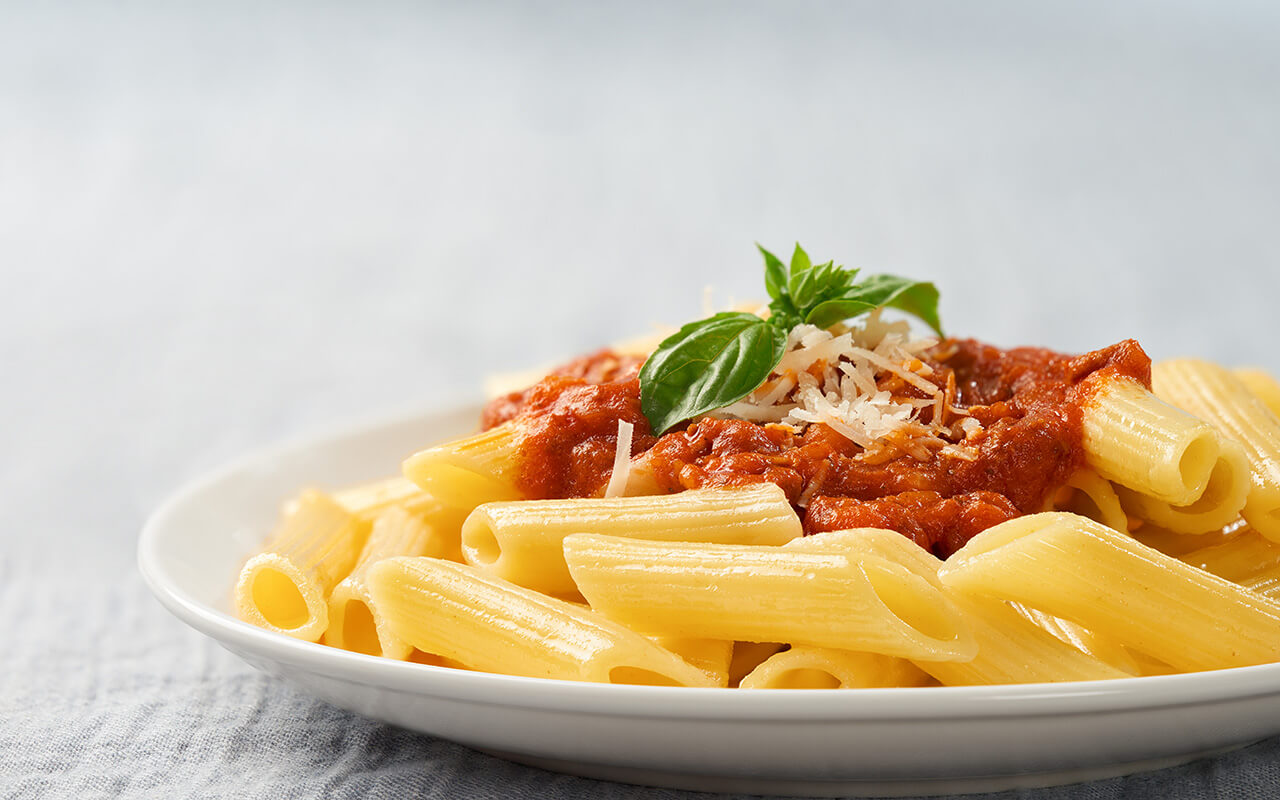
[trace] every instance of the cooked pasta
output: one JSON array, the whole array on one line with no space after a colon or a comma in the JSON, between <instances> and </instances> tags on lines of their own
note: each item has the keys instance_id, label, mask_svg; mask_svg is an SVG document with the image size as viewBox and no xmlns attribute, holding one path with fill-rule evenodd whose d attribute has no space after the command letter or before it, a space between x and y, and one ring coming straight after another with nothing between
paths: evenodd
<instances>
[{"instance_id":1,"label":"cooked pasta","mask_svg":"<svg viewBox=\"0 0 1280 800\"><path fill-rule=\"evenodd\" d=\"M418 649L456 661L472 669L523 676L614 683L643 683L710 687L716 685L705 673L654 642L591 611L490 577L466 565L425 557L395 557L372 565L366 578L372 596L395 636Z\"/></svg>"},{"instance_id":2,"label":"cooked pasta","mask_svg":"<svg viewBox=\"0 0 1280 800\"><path fill-rule=\"evenodd\" d=\"M506 580L550 594L574 595L578 589L564 561L563 540L569 534L584 531L646 539L768 545L779 545L801 536L801 523L782 490L771 483L737 490L706 489L652 497L593 498L491 503L479 506L467 519L462 528L462 547L467 562Z\"/></svg>"},{"instance_id":3,"label":"cooked pasta","mask_svg":"<svg viewBox=\"0 0 1280 800\"><path fill-rule=\"evenodd\" d=\"M1189 671L1242 666L1280 660L1280 605L1234 584L1165 555L1086 518L1060 513L1045 513L1009 521L978 535L938 572L944 584L961 591L1018 602L1077 623L1179 669Z\"/></svg>"},{"instance_id":4,"label":"cooked pasta","mask_svg":"<svg viewBox=\"0 0 1280 800\"><path fill-rule=\"evenodd\" d=\"M400 475L327 491L303 491L241 572L233 594L237 615L260 628L366 655L446 668L561 680L708 688L843 690L1107 680L1280 662L1280 384L1264 372L1184 359L1155 364L1132 339L1076 356L1038 348L998 348L971 339L935 338L880 314L888 306L916 316L941 337L936 287L892 276L864 278L833 263L816 264L798 246L789 266L765 251L768 309L723 311L627 349L607 349L501 386L481 415L479 430L446 443L406 442Z\"/></svg>"},{"instance_id":5,"label":"cooked pasta","mask_svg":"<svg viewBox=\"0 0 1280 800\"><path fill-rule=\"evenodd\" d=\"M1244 446L1251 472L1252 484L1241 514L1252 527L1266 537L1280 542L1280 420L1236 377L1223 367L1208 362L1191 359L1160 361L1152 367L1152 389L1170 402L1214 424L1228 437Z\"/></svg>"},{"instance_id":6,"label":"cooked pasta","mask_svg":"<svg viewBox=\"0 0 1280 800\"><path fill-rule=\"evenodd\" d=\"M236 608L241 617L264 628L309 641L318 641L328 626L327 598L331 590L353 567L364 543L368 525L322 492L310 490L303 493L287 512L284 519L260 552L249 559L241 571L235 590Z\"/></svg>"},{"instance_id":7,"label":"cooked pasta","mask_svg":"<svg viewBox=\"0 0 1280 800\"><path fill-rule=\"evenodd\" d=\"M933 585L899 563L877 557L810 552L774 547L675 542L656 542L577 533L564 540L565 557L575 581L592 608L610 618L646 633L755 641L781 641L825 647L857 645L857 649L904 657L965 660L973 657L976 647L960 613Z\"/></svg>"}]
</instances>

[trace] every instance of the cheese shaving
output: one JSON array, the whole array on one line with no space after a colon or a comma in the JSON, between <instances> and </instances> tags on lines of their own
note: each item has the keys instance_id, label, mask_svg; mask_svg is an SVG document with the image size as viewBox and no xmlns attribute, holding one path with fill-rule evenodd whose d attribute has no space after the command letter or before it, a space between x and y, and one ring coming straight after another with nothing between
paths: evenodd
<instances>
[{"instance_id":1,"label":"cheese shaving","mask_svg":"<svg viewBox=\"0 0 1280 800\"><path fill-rule=\"evenodd\" d=\"M906 321L887 322L875 311L852 326L840 325L826 330L810 325L799 325L790 332L786 352L767 380L744 399L717 411L710 416L784 425L801 432L809 424L823 424L868 451L886 448L922 459L955 442L946 414L964 414L951 406L947 390L929 379L935 371L921 356L938 342L934 338L914 337ZM968 419L961 426L962 434L971 435L976 420ZM922 421L923 409L930 409L928 423Z\"/></svg>"},{"instance_id":2,"label":"cheese shaving","mask_svg":"<svg viewBox=\"0 0 1280 800\"><path fill-rule=\"evenodd\" d=\"M624 497L630 473L632 440L634 427L631 423L619 420L615 453L612 471L604 493L605 498Z\"/></svg>"}]
</instances>

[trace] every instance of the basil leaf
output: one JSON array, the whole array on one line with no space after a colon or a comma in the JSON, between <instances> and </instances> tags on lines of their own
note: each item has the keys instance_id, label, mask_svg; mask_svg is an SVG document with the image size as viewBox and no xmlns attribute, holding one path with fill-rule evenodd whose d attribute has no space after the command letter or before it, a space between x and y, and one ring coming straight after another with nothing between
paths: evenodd
<instances>
[{"instance_id":1,"label":"basil leaf","mask_svg":"<svg viewBox=\"0 0 1280 800\"><path fill-rule=\"evenodd\" d=\"M826 300L840 297L852 284L858 270L845 270L831 262L814 266L789 280L789 294L798 315L803 319L816 307Z\"/></svg>"},{"instance_id":2,"label":"basil leaf","mask_svg":"<svg viewBox=\"0 0 1280 800\"><path fill-rule=\"evenodd\" d=\"M640 373L641 407L655 435L659 435L678 423L740 400L763 383L781 359L787 344L787 331L747 312L723 312L706 319L687 324L661 344L646 361Z\"/></svg>"},{"instance_id":3,"label":"basil leaf","mask_svg":"<svg viewBox=\"0 0 1280 800\"><path fill-rule=\"evenodd\" d=\"M799 273L809 270L811 267L811 261L807 254L797 242L790 263L790 274L793 278Z\"/></svg>"},{"instance_id":4,"label":"basil leaf","mask_svg":"<svg viewBox=\"0 0 1280 800\"><path fill-rule=\"evenodd\" d=\"M773 254L757 243L757 247L765 260L765 283L768 294L775 301L779 301L787 294L787 270L781 261Z\"/></svg>"},{"instance_id":5,"label":"basil leaf","mask_svg":"<svg viewBox=\"0 0 1280 800\"><path fill-rule=\"evenodd\" d=\"M894 307L918 317L941 336L942 330L937 311L939 296L938 290L932 283L915 281L894 275L872 275L859 284L845 290L839 297L819 303L805 314L805 321L821 328L829 327L838 322L873 310L880 307Z\"/></svg>"}]
</instances>

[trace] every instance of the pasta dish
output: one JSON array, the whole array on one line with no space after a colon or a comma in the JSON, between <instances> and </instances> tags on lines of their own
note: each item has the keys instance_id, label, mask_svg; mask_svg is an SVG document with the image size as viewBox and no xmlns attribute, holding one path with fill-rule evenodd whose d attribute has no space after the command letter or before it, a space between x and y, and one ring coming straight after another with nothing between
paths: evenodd
<instances>
[{"instance_id":1,"label":"pasta dish","mask_svg":"<svg viewBox=\"0 0 1280 800\"><path fill-rule=\"evenodd\" d=\"M932 284L814 263L798 245L788 265L763 249L768 306L715 313L654 340L597 351L493 397L472 436L446 443L407 443L400 475L356 486L305 490L286 505L279 526L241 571L234 596L240 618L277 633L367 654L445 667L555 679L696 687L849 688L1099 680L1225 668L1280 661L1280 387L1266 372L1183 358L1154 363L1133 339L1074 356L1034 347L1005 348L943 335Z\"/></svg>"}]
</instances>

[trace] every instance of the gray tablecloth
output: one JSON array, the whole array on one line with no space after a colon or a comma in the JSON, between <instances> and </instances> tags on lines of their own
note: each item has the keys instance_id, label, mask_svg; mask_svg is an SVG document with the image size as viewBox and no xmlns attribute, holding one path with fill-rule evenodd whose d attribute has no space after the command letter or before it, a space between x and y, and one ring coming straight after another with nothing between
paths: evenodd
<instances>
[{"instance_id":1,"label":"gray tablecloth","mask_svg":"<svg viewBox=\"0 0 1280 800\"><path fill-rule=\"evenodd\" d=\"M1280 18L1271 4L1020 3L589 5L243 4L6 5L0 15L0 766L0 797L676 797L686 794L586 781L522 767L346 714L258 674L164 613L133 568L134 539L146 515L177 486L247 449L349 420L475 392L484 373L538 363L698 313L704 284L717 286L716 301L761 294L755 240L785 251L797 237L818 257L937 280L949 328L996 341L1085 349L1134 335L1156 356L1189 353L1280 368L1275 352L1280 164ZM1033 798L1274 797L1280 786L1278 740L1156 774L1011 795Z\"/></svg>"}]
</instances>

